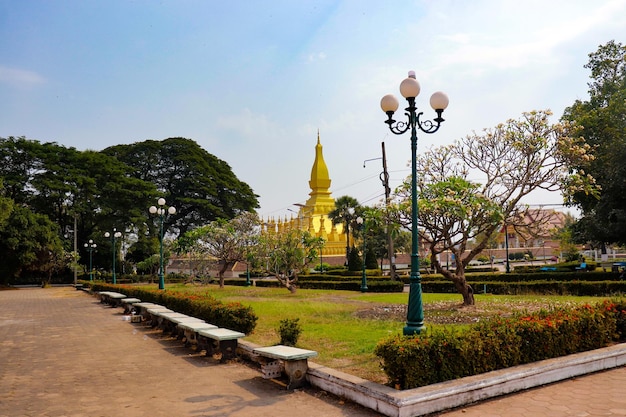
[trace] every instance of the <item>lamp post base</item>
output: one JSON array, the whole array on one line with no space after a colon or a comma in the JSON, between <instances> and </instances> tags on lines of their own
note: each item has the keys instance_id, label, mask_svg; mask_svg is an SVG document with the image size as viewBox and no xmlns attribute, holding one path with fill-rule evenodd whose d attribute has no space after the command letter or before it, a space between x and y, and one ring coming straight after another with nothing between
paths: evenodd
<instances>
[{"instance_id":1,"label":"lamp post base","mask_svg":"<svg viewBox=\"0 0 626 417\"><path fill-rule=\"evenodd\" d=\"M162 290L165 288L164 285L164 276L163 274L159 274L159 289Z\"/></svg>"},{"instance_id":2,"label":"lamp post base","mask_svg":"<svg viewBox=\"0 0 626 417\"><path fill-rule=\"evenodd\" d=\"M417 324L411 324L407 323L407 324L403 329L403 334L406 336L418 335L422 333L421 332L426 330L426 326L423 325L423 323Z\"/></svg>"}]
</instances>

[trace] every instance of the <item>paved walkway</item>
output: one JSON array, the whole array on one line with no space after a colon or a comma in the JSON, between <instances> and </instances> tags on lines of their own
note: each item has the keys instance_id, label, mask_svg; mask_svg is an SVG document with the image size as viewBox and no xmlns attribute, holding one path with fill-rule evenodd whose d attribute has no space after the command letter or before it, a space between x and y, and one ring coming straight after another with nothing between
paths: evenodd
<instances>
[{"instance_id":1,"label":"paved walkway","mask_svg":"<svg viewBox=\"0 0 626 417\"><path fill-rule=\"evenodd\" d=\"M35 416L53 416L92 417L96 416L153 417L238 417L242 416L303 417L376 417L377 413L312 388L289 392L280 385L261 378L259 371L241 363L220 364L209 358L199 356L177 341L164 337L158 332L122 320L121 310L103 306L94 298L72 288L42 288L0 291L0 417ZM626 368L622 368L584 377L440 414L446 417L497 417L626 416Z\"/></svg>"}]
</instances>

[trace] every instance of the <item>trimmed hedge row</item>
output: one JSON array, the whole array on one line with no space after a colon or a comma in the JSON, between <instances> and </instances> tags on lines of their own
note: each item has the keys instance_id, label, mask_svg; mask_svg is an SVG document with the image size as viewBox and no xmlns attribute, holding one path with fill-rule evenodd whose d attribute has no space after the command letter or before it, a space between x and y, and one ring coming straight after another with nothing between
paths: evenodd
<instances>
[{"instance_id":1,"label":"trimmed hedge row","mask_svg":"<svg viewBox=\"0 0 626 417\"><path fill-rule=\"evenodd\" d=\"M162 290L138 288L130 285L117 285L98 283L91 283L87 281L82 281L82 285L91 286L92 291L115 291L120 292L130 297L138 298L145 302L150 302L163 305L172 310L198 318L222 328L226 328L248 334L254 331L258 318L251 307L246 307L239 303L231 303L225 304L205 293L201 295L191 294L184 294Z\"/></svg>"},{"instance_id":2,"label":"trimmed hedge row","mask_svg":"<svg viewBox=\"0 0 626 417\"><path fill-rule=\"evenodd\" d=\"M409 389L514 366L608 346L614 342L626 341L626 298L613 300L607 300L594 306L586 305L572 309L560 308L507 318L499 317L477 323L461 334L448 329L416 336L395 336L379 342L374 353L383 360L383 368L389 379L389 384L399 389Z\"/></svg>"},{"instance_id":3,"label":"trimmed hedge row","mask_svg":"<svg viewBox=\"0 0 626 417\"><path fill-rule=\"evenodd\" d=\"M544 281L514 282L468 281L476 293L486 293L502 295L516 295L535 294L558 295L595 296L609 296L626 293L626 281ZM457 291L451 281L436 281L432 282L422 282L422 288L423 292L436 293L456 293Z\"/></svg>"},{"instance_id":4,"label":"trimmed hedge row","mask_svg":"<svg viewBox=\"0 0 626 417\"><path fill-rule=\"evenodd\" d=\"M301 281L299 276L297 287L304 289L342 290L353 291L361 291L361 280L356 281L340 280L309 281L307 280ZM404 284L400 281L382 280L371 280L368 278L367 284L368 292L382 293L397 292L402 292L404 288ZM276 280L256 280L256 287L269 287L274 288L279 287L282 285Z\"/></svg>"},{"instance_id":5,"label":"trimmed hedge row","mask_svg":"<svg viewBox=\"0 0 626 417\"><path fill-rule=\"evenodd\" d=\"M467 273L465 278L469 281L480 282L498 281L496 282L516 282L539 281L575 281L579 280L590 281L619 281L620 273L599 271L595 272L590 272L579 271L575 272L546 272L524 273L511 273L505 274L501 273L495 274L475 274ZM443 280L443 276L439 274L433 274L431 275L422 275L422 282L440 281Z\"/></svg>"}]
</instances>

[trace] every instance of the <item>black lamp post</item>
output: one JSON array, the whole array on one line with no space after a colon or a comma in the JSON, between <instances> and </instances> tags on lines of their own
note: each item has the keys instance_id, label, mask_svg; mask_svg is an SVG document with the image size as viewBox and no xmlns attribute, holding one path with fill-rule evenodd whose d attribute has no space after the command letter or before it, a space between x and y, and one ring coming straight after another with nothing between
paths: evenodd
<instances>
[{"instance_id":1,"label":"black lamp post","mask_svg":"<svg viewBox=\"0 0 626 417\"><path fill-rule=\"evenodd\" d=\"M122 236L121 232L118 231L114 228L112 233L107 232L103 235L107 238L111 238L112 244L112 280L113 284L116 284L116 265L115 267L116 259L116 239L121 237Z\"/></svg>"},{"instance_id":2,"label":"black lamp post","mask_svg":"<svg viewBox=\"0 0 626 417\"><path fill-rule=\"evenodd\" d=\"M91 239L86 244L85 242L84 246L89 253L89 277L90 281L93 281L93 279L92 256L93 252L97 246Z\"/></svg>"},{"instance_id":3,"label":"black lamp post","mask_svg":"<svg viewBox=\"0 0 626 417\"><path fill-rule=\"evenodd\" d=\"M363 234L363 252L362 269L362 273L361 292L367 292L368 288L367 287L366 264L366 239L367 225L365 219L360 216L355 219L360 228L362 228Z\"/></svg>"},{"instance_id":4,"label":"black lamp post","mask_svg":"<svg viewBox=\"0 0 626 417\"><path fill-rule=\"evenodd\" d=\"M400 83L400 91L402 95L408 101L408 106L405 111L408 121L394 121L393 115L399 106L398 100L391 94L384 96L381 101L381 107L388 117L386 121L392 133L399 135L411 129L412 171L411 191L412 229L412 242L410 288L406 325L403 330L404 335L419 334L424 328L424 317L422 299L421 279L419 271L418 238L417 172L417 130L430 134L436 132L444 120L441 116L443 112L447 107L449 102L448 98L443 92L435 92L430 99L430 105L437 112L437 117L432 120L420 120L424 112L419 112L415 104L415 99L420 91L420 86L415 77L415 71L410 71L407 78Z\"/></svg>"},{"instance_id":5,"label":"black lamp post","mask_svg":"<svg viewBox=\"0 0 626 417\"><path fill-rule=\"evenodd\" d=\"M165 206L166 202L164 198L159 198L157 202L159 207L153 206L149 208L149 213L158 215L159 221L159 230L160 252L159 282L159 289L164 289L164 262L163 253L164 221L166 214L172 215L176 213L176 207L171 206L166 209Z\"/></svg>"}]
</instances>

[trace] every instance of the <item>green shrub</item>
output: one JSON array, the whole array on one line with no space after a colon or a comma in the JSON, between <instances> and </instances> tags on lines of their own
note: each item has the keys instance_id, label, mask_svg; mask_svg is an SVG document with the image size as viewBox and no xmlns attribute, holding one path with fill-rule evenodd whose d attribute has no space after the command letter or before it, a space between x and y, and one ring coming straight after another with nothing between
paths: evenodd
<instances>
[{"instance_id":1,"label":"green shrub","mask_svg":"<svg viewBox=\"0 0 626 417\"><path fill-rule=\"evenodd\" d=\"M626 299L606 300L594 306L586 305L571 309L556 308L531 314L522 314L509 318L498 317L477 323L462 333L447 329L414 336L395 336L379 342L374 353L383 360L383 368L389 379L389 383L399 389L409 389L513 366L607 346L613 341L624 341L626 326Z\"/></svg>"},{"instance_id":2,"label":"green shrub","mask_svg":"<svg viewBox=\"0 0 626 417\"><path fill-rule=\"evenodd\" d=\"M102 283L91 283L92 291L115 291L120 292L130 297L138 298L145 302L151 302L163 305L172 310L198 318L222 328L226 328L248 334L254 331L258 318L251 307L244 306L240 303L231 303L225 304L206 293L201 295L170 292L166 290L147 289L126 285L113 285Z\"/></svg>"},{"instance_id":3,"label":"green shrub","mask_svg":"<svg viewBox=\"0 0 626 417\"><path fill-rule=\"evenodd\" d=\"M301 326L299 322L299 318L291 319L288 318L280 320L279 325L278 331L280 338L280 344L288 346L296 346L299 337L302 331Z\"/></svg>"}]
</instances>

